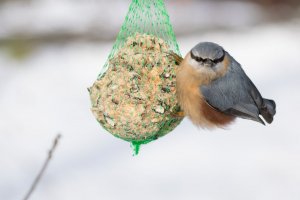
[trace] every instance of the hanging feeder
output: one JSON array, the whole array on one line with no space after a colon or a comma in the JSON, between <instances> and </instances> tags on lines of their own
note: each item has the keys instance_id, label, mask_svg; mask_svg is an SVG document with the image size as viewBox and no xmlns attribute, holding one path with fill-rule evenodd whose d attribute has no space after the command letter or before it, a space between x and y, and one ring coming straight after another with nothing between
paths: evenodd
<instances>
[{"instance_id":1,"label":"hanging feeder","mask_svg":"<svg viewBox=\"0 0 300 200\"><path fill-rule=\"evenodd\" d=\"M115 136L124 140L131 142L136 154L138 153L139 146L154 140L172 131L182 120L182 118L177 118L172 115L180 109L176 99L176 71L178 64L170 54L172 51L180 55L179 49L175 37L163 0L133 0L130 5L129 10L109 56L102 70L94 84L89 89L92 105L91 109L98 122L102 125L102 127Z\"/></svg>"}]
</instances>

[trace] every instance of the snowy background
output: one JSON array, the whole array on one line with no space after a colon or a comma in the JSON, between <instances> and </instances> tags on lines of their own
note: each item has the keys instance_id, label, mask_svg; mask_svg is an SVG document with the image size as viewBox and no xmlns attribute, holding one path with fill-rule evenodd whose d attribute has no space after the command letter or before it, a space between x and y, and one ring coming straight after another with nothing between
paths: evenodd
<instances>
[{"instance_id":1,"label":"snowy background","mask_svg":"<svg viewBox=\"0 0 300 200\"><path fill-rule=\"evenodd\" d=\"M15 200L23 198L37 173L40 169L55 136L58 132L63 135L53 159L42 180L31 197L32 200L88 200L151 199L256 200L300 200L300 133L298 127L298 114L300 110L300 28L299 7L285 5L272 9L259 4L245 1L239 2L166 1L182 55L200 41L213 41L220 44L238 60L264 97L274 99L277 104L277 113L273 124L265 126L246 120L239 120L225 130L208 131L196 128L186 119L171 133L151 143L141 147L141 153L133 158L129 144L112 136L101 128L90 112L90 103L87 89L95 80L111 49L114 38L126 14L129 1L91 1L50 0L28 1L4 1L0 3L0 200ZM286 16L280 12L275 18L273 10L287 10Z\"/></svg>"}]
</instances>

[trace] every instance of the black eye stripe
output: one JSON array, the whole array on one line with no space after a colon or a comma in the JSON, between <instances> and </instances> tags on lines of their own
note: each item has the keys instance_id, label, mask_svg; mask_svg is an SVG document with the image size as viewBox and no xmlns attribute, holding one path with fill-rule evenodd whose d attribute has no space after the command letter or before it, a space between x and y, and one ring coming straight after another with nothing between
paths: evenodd
<instances>
[{"instance_id":1,"label":"black eye stripe","mask_svg":"<svg viewBox=\"0 0 300 200\"><path fill-rule=\"evenodd\" d=\"M223 61L225 56L225 52L226 51L222 50L223 55L219 58L218 59L214 59L213 62L216 64Z\"/></svg>"},{"instance_id":2,"label":"black eye stripe","mask_svg":"<svg viewBox=\"0 0 300 200\"><path fill-rule=\"evenodd\" d=\"M191 58L197 61L198 62L202 61L202 58L200 57L195 56L191 50Z\"/></svg>"},{"instance_id":3,"label":"black eye stripe","mask_svg":"<svg viewBox=\"0 0 300 200\"><path fill-rule=\"evenodd\" d=\"M194 55L192 51L191 52L191 58L197 61L198 62L212 62L216 64L223 61L225 56L225 52L223 49L223 55L219 58L212 60L208 58L204 59L200 57Z\"/></svg>"},{"instance_id":4,"label":"black eye stripe","mask_svg":"<svg viewBox=\"0 0 300 200\"><path fill-rule=\"evenodd\" d=\"M191 58L197 61L198 62L203 62L204 60L200 57L195 56L192 52L191 50Z\"/></svg>"}]
</instances>

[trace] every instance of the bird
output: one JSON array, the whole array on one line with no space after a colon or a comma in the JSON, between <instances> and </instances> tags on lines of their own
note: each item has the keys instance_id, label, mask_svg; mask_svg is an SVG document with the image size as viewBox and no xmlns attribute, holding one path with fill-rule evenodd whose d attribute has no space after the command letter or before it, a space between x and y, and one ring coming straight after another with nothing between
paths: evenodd
<instances>
[{"instance_id":1,"label":"bird","mask_svg":"<svg viewBox=\"0 0 300 200\"><path fill-rule=\"evenodd\" d=\"M264 119L269 124L273 122L273 118L276 113L276 104L274 100L263 98L254 84L246 74L239 63L226 51L218 44L211 42L200 42L190 50L184 58L173 52L171 54L178 65L176 73L176 96L181 110L174 115L180 117L186 116L197 126L204 128L223 128L228 126L238 118L249 119L265 125Z\"/></svg>"}]
</instances>

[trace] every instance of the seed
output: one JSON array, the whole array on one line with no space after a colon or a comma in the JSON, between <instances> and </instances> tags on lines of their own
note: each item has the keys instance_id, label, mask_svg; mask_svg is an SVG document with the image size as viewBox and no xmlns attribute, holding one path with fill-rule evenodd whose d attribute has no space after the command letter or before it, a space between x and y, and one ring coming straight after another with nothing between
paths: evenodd
<instances>
[{"instance_id":1,"label":"seed","mask_svg":"<svg viewBox=\"0 0 300 200\"><path fill-rule=\"evenodd\" d=\"M155 110L155 112L162 114L165 112L164 106L163 108L161 105L157 105L159 106L156 106L154 110Z\"/></svg>"}]
</instances>

